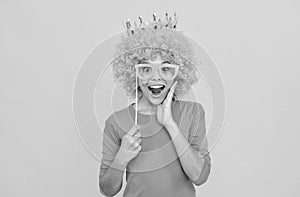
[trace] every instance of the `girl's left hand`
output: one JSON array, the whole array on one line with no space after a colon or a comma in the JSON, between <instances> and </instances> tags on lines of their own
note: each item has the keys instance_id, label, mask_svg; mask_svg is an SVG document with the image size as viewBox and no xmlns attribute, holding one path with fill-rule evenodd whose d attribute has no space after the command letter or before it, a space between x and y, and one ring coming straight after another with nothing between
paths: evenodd
<instances>
[{"instance_id":1,"label":"girl's left hand","mask_svg":"<svg viewBox=\"0 0 300 197\"><path fill-rule=\"evenodd\" d=\"M175 82L170 89L170 91L168 93L167 97L162 104L160 104L157 108L157 118L158 122L164 126L167 126L169 124L173 124L174 122L171 109L171 104L174 92L177 82L176 80Z\"/></svg>"}]
</instances>

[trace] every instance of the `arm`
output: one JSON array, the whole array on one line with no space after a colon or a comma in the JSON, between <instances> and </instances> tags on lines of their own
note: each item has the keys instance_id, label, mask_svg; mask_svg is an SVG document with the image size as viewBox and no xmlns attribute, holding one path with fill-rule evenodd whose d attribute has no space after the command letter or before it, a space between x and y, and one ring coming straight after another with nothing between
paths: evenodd
<instances>
[{"instance_id":1,"label":"arm","mask_svg":"<svg viewBox=\"0 0 300 197\"><path fill-rule=\"evenodd\" d=\"M119 135L116 132L107 121L104 131L103 146L102 154L103 152L103 157L101 163L99 179L99 183L100 191L103 195L108 196L114 196L119 192L122 187L123 175L127 165L133 158L137 156L141 149L140 142L141 144L141 134L138 130L138 126L135 126L122 137L122 140L119 139Z\"/></svg>"},{"instance_id":2,"label":"arm","mask_svg":"<svg viewBox=\"0 0 300 197\"><path fill-rule=\"evenodd\" d=\"M122 162L119 156L119 154L117 154L111 165L108 169L104 175L100 176L99 183L100 190L103 195L112 196L116 195L120 190L122 188L122 184L124 171L127 165L127 164Z\"/></svg>"},{"instance_id":3,"label":"arm","mask_svg":"<svg viewBox=\"0 0 300 197\"><path fill-rule=\"evenodd\" d=\"M122 187L122 183L124 171L125 168L118 158L118 152L120 144L120 140L117 133L114 131L113 127L108 119L105 123L105 127L103 133L103 146L102 153L103 157L101 161L100 171L99 176L99 185L100 191L103 195L108 196L112 196L118 193Z\"/></svg>"},{"instance_id":4,"label":"arm","mask_svg":"<svg viewBox=\"0 0 300 197\"><path fill-rule=\"evenodd\" d=\"M208 155L206 156L203 155L192 147L179 130L179 129L176 123L167 126L166 128L171 136L172 140L177 152L180 156L179 158L182 166L185 172L194 184L198 186L201 185L207 181L210 171L210 159Z\"/></svg>"},{"instance_id":5,"label":"arm","mask_svg":"<svg viewBox=\"0 0 300 197\"><path fill-rule=\"evenodd\" d=\"M175 81L170 90L164 102L157 107L157 118L158 122L164 126L170 135L176 150L179 156L179 159L184 170L186 174L191 180L194 184L198 186L204 183L208 178L210 171L211 162L207 149L207 144L205 122L204 110L200 104L194 104L193 107L191 116L192 120L191 125L189 132L188 142L180 131L178 126L173 117L171 110L171 103L173 95L177 81ZM205 154L200 153L204 150L207 153ZM204 144L204 147L200 147Z\"/></svg>"},{"instance_id":6,"label":"arm","mask_svg":"<svg viewBox=\"0 0 300 197\"><path fill-rule=\"evenodd\" d=\"M192 120L189 132L188 140L186 140L175 121L171 117L171 121L167 124L165 126L171 137L174 145L179 156L179 159L184 170L187 175L191 180L194 184L198 186L206 182L210 173L211 163L207 145L206 131L205 122L205 113L203 107L199 104L195 104L192 109Z\"/></svg>"}]
</instances>

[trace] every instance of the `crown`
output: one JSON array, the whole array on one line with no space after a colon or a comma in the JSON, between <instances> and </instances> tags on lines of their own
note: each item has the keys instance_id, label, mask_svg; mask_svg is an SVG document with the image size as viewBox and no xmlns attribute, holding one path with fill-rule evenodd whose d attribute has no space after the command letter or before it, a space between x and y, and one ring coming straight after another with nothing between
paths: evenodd
<instances>
[{"instance_id":1,"label":"crown","mask_svg":"<svg viewBox=\"0 0 300 197\"><path fill-rule=\"evenodd\" d=\"M140 15L138 18L139 19L139 23L138 24L135 20L133 24L132 24L129 19L125 22L126 29L129 36L133 35L137 32L136 31L141 29L143 30L148 29L154 30L161 29L171 29L175 30L177 25L178 19L177 15L175 12L173 18L167 13L165 13L165 21L163 21L159 18L157 17L155 13L153 13L153 22L143 21L143 19Z\"/></svg>"}]
</instances>

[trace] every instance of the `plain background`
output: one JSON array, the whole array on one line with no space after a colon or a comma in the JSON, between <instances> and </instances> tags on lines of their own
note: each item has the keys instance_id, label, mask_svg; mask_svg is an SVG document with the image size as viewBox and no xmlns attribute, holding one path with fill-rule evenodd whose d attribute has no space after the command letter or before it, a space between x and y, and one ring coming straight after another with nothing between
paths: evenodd
<instances>
[{"instance_id":1,"label":"plain background","mask_svg":"<svg viewBox=\"0 0 300 197\"><path fill-rule=\"evenodd\" d=\"M161 16L165 12L177 12L179 16L179 27L203 45L210 53L219 67L226 88L227 102L226 121L220 141L212 153L213 168L208 182L197 188L198 196L214 197L221 196L266 197L299 196L300 161L298 157L300 130L299 122L300 98L299 77L300 25L300 4L297 0L209 1L111 1L15 1L1 0L0 6L0 197L26 196L31 197L46 196L101 196L98 187L98 177L99 163L84 149L74 126L71 101L73 84L79 65L90 50L97 44L114 33L122 31L122 22L128 18L135 19L139 14L146 18L154 12Z\"/></svg>"}]
</instances>

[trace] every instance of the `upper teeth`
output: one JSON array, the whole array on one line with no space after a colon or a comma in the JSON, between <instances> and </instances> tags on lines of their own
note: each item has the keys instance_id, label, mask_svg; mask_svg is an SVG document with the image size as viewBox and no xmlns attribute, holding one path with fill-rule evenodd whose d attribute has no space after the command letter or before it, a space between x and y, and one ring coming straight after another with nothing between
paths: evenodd
<instances>
[{"instance_id":1,"label":"upper teeth","mask_svg":"<svg viewBox=\"0 0 300 197\"><path fill-rule=\"evenodd\" d=\"M165 86L161 85L152 85L149 87L154 88L161 88Z\"/></svg>"}]
</instances>

